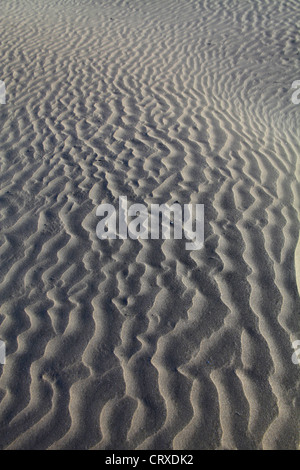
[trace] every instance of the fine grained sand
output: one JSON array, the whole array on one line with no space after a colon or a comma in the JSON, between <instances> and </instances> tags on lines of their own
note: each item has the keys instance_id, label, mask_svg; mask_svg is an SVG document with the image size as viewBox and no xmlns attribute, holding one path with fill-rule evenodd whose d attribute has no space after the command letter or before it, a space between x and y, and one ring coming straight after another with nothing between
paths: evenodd
<instances>
[{"instance_id":1,"label":"fine grained sand","mask_svg":"<svg viewBox=\"0 0 300 470\"><path fill-rule=\"evenodd\" d=\"M0 206L1 232L0 297L0 337L7 345L7 363L0 367L0 449L297 449L299 441L299 365L292 364L292 342L300 338L300 308L295 265L295 252L299 236L299 191L300 107L291 102L293 80L300 80L299 0L2 0L1 5L1 76L7 87L7 104L0 106L1 143ZM119 195L127 196L130 203L205 203L205 245L201 251L185 251L184 240L100 241L96 236L96 207L101 203L117 204Z\"/></svg>"}]
</instances>

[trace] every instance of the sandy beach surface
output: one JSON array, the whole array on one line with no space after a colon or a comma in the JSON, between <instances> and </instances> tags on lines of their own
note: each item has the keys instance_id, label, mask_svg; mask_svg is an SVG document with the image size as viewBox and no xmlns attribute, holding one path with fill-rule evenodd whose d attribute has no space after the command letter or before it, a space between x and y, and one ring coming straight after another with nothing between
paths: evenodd
<instances>
[{"instance_id":1,"label":"sandy beach surface","mask_svg":"<svg viewBox=\"0 0 300 470\"><path fill-rule=\"evenodd\" d=\"M293 82L300 80L300 3L295 0L2 0L0 18L0 80L5 83L6 103L0 104L0 340L6 345L6 363L0 366L0 449L195 450L298 449L300 416L300 364L292 360L294 342L300 339L300 238L300 104L292 102ZM131 204L205 204L205 238L202 250L185 250L185 240L119 239L100 240L96 233L98 205L106 203L116 206L121 195Z\"/></svg>"}]
</instances>

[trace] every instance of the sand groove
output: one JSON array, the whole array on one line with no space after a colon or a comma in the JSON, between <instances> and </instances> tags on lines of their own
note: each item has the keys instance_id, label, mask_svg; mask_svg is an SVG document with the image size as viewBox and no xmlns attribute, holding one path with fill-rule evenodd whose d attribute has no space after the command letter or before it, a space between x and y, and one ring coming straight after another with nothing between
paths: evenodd
<instances>
[{"instance_id":1,"label":"sand groove","mask_svg":"<svg viewBox=\"0 0 300 470\"><path fill-rule=\"evenodd\" d=\"M291 362L293 340L300 339L299 262L299 188L299 108L291 103L291 86L299 71L299 0L186 0L146 0L105 2L101 0L12 0L2 5L1 30L1 79L7 84L7 105L1 105L0 189L1 253L0 282L0 338L7 343L7 364L0 368L0 448L9 449L296 449L299 444L299 368ZM119 195L127 196L129 203L205 203L205 246L201 251L186 252L183 240L121 240L99 241L96 236L96 207L101 203L117 204Z\"/></svg>"}]
</instances>

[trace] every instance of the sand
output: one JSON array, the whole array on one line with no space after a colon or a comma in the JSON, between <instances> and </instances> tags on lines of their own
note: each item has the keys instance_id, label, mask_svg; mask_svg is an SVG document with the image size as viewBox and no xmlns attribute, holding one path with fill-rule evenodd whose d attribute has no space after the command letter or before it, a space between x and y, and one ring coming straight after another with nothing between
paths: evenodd
<instances>
[{"instance_id":1,"label":"sand","mask_svg":"<svg viewBox=\"0 0 300 470\"><path fill-rule=\"evenodd\" d=\"M102 450L297 449L299 445L299 365L292 363L293 341L300 340L300 271L299 220L300 196L300 106L292 103L292 83L300 78L299 0L4 0L1 4L1 79L6 84L6 104L0 104L0 221L0 337L7 349L6 365L0 365L0 449L98 449ZM132 203L205 204L205 241L202 250L185 251L184 240L99 240L96 235L96 207L103 203L116 204L122 194Z\"/></svg>"}]
</instances>

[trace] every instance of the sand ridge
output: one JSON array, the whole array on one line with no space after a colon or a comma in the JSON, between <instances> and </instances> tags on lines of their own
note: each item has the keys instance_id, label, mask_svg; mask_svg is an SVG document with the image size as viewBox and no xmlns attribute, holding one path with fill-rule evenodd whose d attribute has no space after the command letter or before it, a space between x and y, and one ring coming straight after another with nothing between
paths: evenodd
<instances>
[{"instance_id":1,"label":"sand ridge","mask_svg":"<svg viewBox=\"0 0 300 470\"><path fill-rule=\"evenodd\" d=\"M100 0L12 0L1 5L1 78L7 86L7 105L1 105L0 190L1 241L0 292L0 337L7 345L7 364L0 369L0 448L5 449L296 449L299 444L299 366L292 364L292 341L300 338L299 263L296 248L299 237L299 108L291 102L291 83L299 78L299 0L272 1L266 0L186 0L146 0L105 2ZM121 194L132 203L205 203L205 245L201 251L187 252L183 240L98 240L96 234L96 207L106 202L116 205Z\"/></svg>"}]
</instances>

